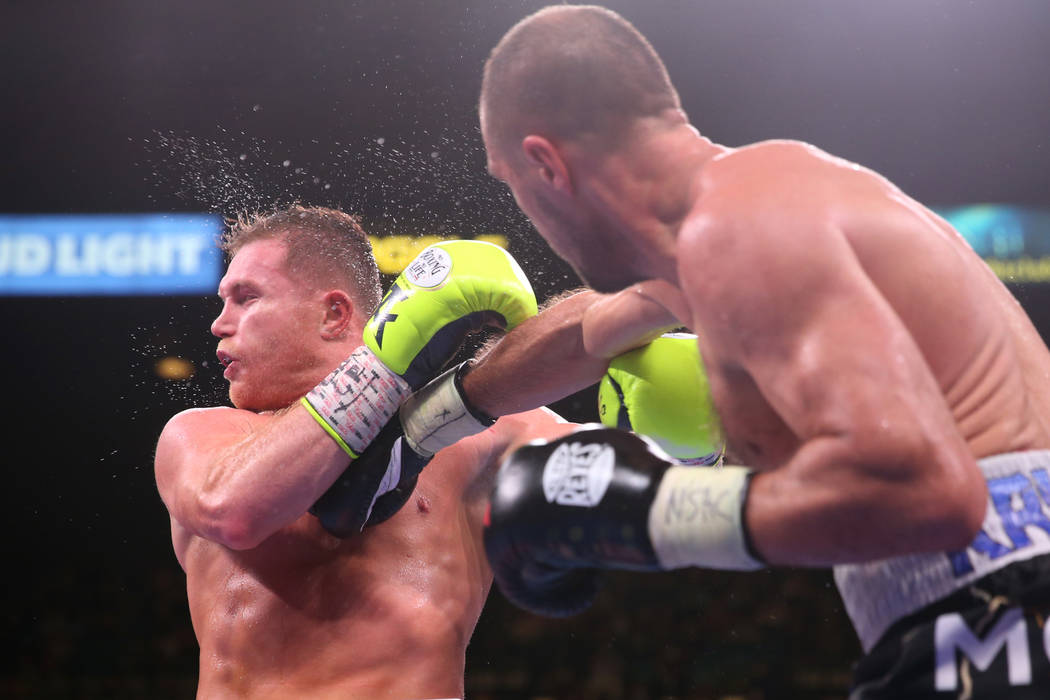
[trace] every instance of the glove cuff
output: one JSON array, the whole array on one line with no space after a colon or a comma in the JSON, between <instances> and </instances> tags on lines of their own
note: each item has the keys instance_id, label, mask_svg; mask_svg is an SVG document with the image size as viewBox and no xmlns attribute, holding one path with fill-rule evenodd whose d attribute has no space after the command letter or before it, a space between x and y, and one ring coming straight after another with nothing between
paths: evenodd
<instances>
[{"instance_id":1,"label":"glove cuff","mask_svg":"<svg viewBox=\"0 0 1050 700\"><path fill-rule=\"evenodd\" d=\"M461 439L482 432L497 420L472 406L463 394L461 377L470 366L470 360L448 370L407 398L401 406L400 417L406 440L411 449L425 458L430 458L438 451L453 444Z\"/></svg>"},{"instance_id":2,"label":"glove cuff","mask_svg":"<svg viewBox=\"0 0 1050 700\"><path fill-rule=\"evenodd\" d=\"M754 570L766 565L756 557L746 530L743 515L752 472L745 467L729 466L708 468L676 466L668 469L661 482L649 513L648 527L653 547L662 568L672 569L691 566L736 570Z\"/></svg>"},{"instance_id":3,"label":"glove cuff","mask_svg":"<svg viewBox=\"0 0 1050 700\"><path fill-rule=\"evenodd\" d=\"M375 438L383 427L397 411L400 403L410 390L408 383L384 365L368 347L360 347L304 397L300 401L311 415L350 456L356 459Z\"/></svg>"}]
</instances>

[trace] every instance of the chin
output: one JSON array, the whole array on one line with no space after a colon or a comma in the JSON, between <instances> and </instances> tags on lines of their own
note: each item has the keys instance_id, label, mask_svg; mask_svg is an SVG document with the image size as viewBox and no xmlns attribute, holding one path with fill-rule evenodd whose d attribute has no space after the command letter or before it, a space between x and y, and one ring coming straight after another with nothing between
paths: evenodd
<instances>
[{"instance_id":1,"label":"chin","mask_svg":"<svg viewBox=\"0 0 1050 700\"><path fill-rule=\"evenodd\" d=\"M609 270L603 270L596 275L576 268L577 274L586 285L597 292L608 294L618 292L637 282L643 281L643 278L634 278L609 274Z\"/></svg>"},{"instance_id":2,"label":"chin","mask_svg":"<svg viewBox=\"0 0 1050 700\"><path fill-rule=\"evenodd\" d=\"M228 394L231 404L236 408L246 410L257 410L250 404L252 403L249 397L245 396L242 392L233 391L232 387Z\"/></svg>"},{"instance_id":3,"label":"chin","mask_svg":"<svg viewBox=\"0 0 1050 700\"><path fill-rule=\"evenodd\" d=\"M235 408L257 412L272 410L283 408L288 404L275 405L273 398L246 390L242 387L235 388L231 386L229 392L229 399Z\"/></svg>"}]
</instances>

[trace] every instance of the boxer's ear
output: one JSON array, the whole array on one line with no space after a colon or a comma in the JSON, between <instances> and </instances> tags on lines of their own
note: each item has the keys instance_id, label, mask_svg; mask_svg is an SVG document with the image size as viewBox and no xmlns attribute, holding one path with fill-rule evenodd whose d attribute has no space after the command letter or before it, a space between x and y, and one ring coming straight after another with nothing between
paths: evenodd
<instances>
[{"instance_id":1,"label":"boxer's ear","mask_svg":"<svg viewBox=\"0 0 1050 700\"><path fill-rule=\"evenodd\" d=\"M531 134L522 139L522 150L527 162L536 172L541 180L555 189L571 194L573 190L571 176L568 166L559 149L547 139L539 135Z\"/></svg>"},{"instance_id":2,"label":"boxer's ear","mask_svg":"<svg viewBox=\"0 0 1050 700\"><path fill-rule=\"evenodd\" d=\"M343 290L335 289L327 292L322 296L323 314L320 330L322 338L329 340L337 340L345 336L350 329L355 307L348 295Z\"/></svg>"}]
</instances>

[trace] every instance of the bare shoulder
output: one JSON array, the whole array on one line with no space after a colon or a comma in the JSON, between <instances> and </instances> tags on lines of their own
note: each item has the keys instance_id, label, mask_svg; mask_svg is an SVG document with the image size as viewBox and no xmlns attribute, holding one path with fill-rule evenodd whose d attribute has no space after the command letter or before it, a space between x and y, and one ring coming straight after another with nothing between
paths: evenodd
<instances>
[{"instance_id":1,"label":"bare shoulder","mask_svg":"<svg viewBox=\"0 0 1050 700\"><path fill-rule=\"evenodd\" d=\"M846 193L858 191L883 193L893 185L877 173L854 162L831 154L807 143L787 140L774 140L762 142L731 150L714 158L705 166L701 182L703 192L697 202L698 208L716 212L730 210L738 216L767 214L770 207L787 208L797 214L802 211L824 212L835 209Z\"/></svg>"},{"instance_id":2,"label":"bare shoulder","mask_svg":"<svg viewBox=\"0 0 1050 700\"><path fill-rule=\"evenodd\" d=\"M830 154L808 143L786 140L771 140L733 149L712 159L703 169L700 193L680 231L679 249L688 258L716 255L720 256L727 252L741 252L750 261L767 257L784 255L786 246L817 245L821 239L838 236L843 215L861 208L859 200L869 205L887 198L896 188L880 175L851 161Z\"/></svg>"},{"instance_id":3,"label":"bare shoulder","mask_svg":"<svg viewBox=\"0 0 1050 700\"><path fill-rule=\"evenodd\" d=\"M850 212L881 210L890 198L875 174L802 142L770 141L731 151L704 167L701 193L678 233L677 252L679 282L690 307L694 328L712 329L733 322L732 330L720 337L752 342L770 335L769 329L794 324L796 329L818 315L819 304L862 292L864 273L847 233ZM723 348L733 356L751 348Z\"/></svg>"},{"instance_id":4,"label":"bare shoulder","mask_svg":"<svg viewBox=\"0 0 1050 700\"><path fill-rule=\"evenodd\" d=\"M174 469L184 460L192 455L204 453L222 448L247 436L272 418L268 416L230 407L190 408L177 414L168 421L159 438L155 455L155 468L159 474L166 469Z\"/></svg>"},{"instance_id":5,"label":"bare shoulder","mask_svg":"<svg viewBox=\"0 0 1050 700\"><path fill-rule=\"evenodd\" d=\"M831 154L809 143L793 140L767 140L732 149L712 159L707 168L713 177L729 177L740 174L751 176L773 176L781 174L784 169L813 168L843 168L853 170L861 167L855 163Z\"/></svg>"},{"instance_id":6,"label":"bare shoulder","mask_svg":"<svg viewBox=\"0 0 1050 700\"><path fill-rule=\"evenodd\" d=\"M241 414L256 415L255 413L226 406L214 406L216 407L192 408L184 410L176 414L168 421L168 425L193 425L199 423L206 423L217 420L227 420Z\"/></svg>"},{"instance_id":7,"label":"bare shoulder","mask_svg":"<svg viewBox=\"0 0 1050 700\"><path fill-rule=\"evenodd\" d=\"M178 440L201 436L216 432L224 432L239 431L250 432L253 427L269 420L266 416L250 411L222 406L217 407L193 408L182 411L169 419L162 432L160 441Z\"/></svg>"}]
</instances>

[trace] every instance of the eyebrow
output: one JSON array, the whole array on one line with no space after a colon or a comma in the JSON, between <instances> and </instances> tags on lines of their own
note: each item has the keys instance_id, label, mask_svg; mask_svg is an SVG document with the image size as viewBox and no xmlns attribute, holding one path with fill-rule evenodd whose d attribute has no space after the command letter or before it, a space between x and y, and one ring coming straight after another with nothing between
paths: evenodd
<instances>
[{"instance_id":1,"label":"eyebrow","mask_svg":"<svg viewBox=\"0 0 1050 700\"><path fill-rule=\"evenodd\" d=\"M237 280L226 285L227 292L224 294L223 290L224 285L221 281L216 293L220 299L224 299L230 296L233 296L247 288L249 289L253 289L257 286L251 282L243 280Z\"/></svg>"}]
</instances>

